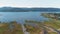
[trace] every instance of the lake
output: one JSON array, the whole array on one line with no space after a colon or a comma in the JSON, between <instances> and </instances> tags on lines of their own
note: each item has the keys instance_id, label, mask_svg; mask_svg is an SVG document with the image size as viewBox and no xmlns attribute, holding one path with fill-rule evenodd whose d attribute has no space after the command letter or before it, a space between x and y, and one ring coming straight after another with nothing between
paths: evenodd
<instances>
[{"instance_id":1,"label":"lake","mask_svg":"<svg viewBox=\"0 0 60 34\"><path fill-rule=\"evenodd\" d=\"M0 12L0 20L1 22L5 22L16 21L19 23L24 23L25 20L31 20L42 21L48 19L46 18L42 16L41 17L41 12Z\"/></svg>"}]
</instances>

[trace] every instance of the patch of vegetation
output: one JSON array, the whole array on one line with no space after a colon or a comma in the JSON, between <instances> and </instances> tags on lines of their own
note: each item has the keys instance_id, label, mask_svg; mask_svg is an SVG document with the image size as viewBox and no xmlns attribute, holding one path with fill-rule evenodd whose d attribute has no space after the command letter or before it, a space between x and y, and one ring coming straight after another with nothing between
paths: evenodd
<instances>
[{"instance_id":1,"label":"patch of vegetation","mask_svg":"<svg viewBox=\"0 0 60 34\"><path fill-rule=\"evenodd\" d=\"M26 29L26 31L30 32L30 34L39 34L41 31L42 30L38 27L33 26L26 24L24 24L24 25Z\"/></svg>"},{"instance_id":2,"label":"patch of vegetation","mask_svg":"<svg viewBox=\"0 0 60 34\"><path fill-rule=\"evenodd\" d=\"M23 33L22 29L21 24L17 24L17 22L15 21L8 23L0 23L0 34L23 34Z\"/></svg>"},{"instance_id":3,"label":"patch of vegetation","mask_svg":"<svg viewBox=\"0 0 60 34\"><path fill-rule=\"evenodd\" d=\"M58 34L55 32L49 32L51 33L47 33L50 34Z\"/></svg>"}]
</instances>

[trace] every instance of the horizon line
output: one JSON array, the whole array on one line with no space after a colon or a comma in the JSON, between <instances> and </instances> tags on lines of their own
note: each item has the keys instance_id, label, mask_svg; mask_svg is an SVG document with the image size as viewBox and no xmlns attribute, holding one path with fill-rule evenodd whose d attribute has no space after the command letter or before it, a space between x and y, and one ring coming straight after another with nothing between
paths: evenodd
<instances>
[{"instance_id":1,"label":"horizon line","mask_svg":"<svg viewBox=\"0 0 60 34\"><path fill-rule=\"evenodd\" d=\"M15 6L2 6L2 7L0 7L0 8L3 8L3 7L14 7L14 8L58 8L58 7L15 7ZM59 8L60 8L60 7Z\"/></svg>"}]
</instances>

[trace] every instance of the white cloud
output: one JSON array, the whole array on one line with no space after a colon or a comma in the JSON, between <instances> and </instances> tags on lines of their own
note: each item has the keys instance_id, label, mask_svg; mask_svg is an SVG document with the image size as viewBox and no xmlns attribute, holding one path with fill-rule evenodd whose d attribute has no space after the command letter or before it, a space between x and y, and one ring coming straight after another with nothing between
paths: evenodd
<instances>
[{"instance_id":1,"label":"white cloud","mask_svg":"<svg viewBox=\"0 0 60 34\"><path fill-rule=\"evenodd\" d=\"M19 7L56 7L60 8L60 4L59 6L60 2L59 3L60 0L0 0L0 7L4 6L8 6Z\"/></svg>"}]
</instances>

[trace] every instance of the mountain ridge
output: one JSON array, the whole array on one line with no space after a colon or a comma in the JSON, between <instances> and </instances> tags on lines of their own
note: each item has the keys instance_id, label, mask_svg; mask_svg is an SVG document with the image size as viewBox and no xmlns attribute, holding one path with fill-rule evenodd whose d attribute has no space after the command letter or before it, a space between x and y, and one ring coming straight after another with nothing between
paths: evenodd
<instances>
[{"instance_id":1,"label":"mountain ridge","mask_svg":"<svg viewBox=\"0 0 60 34\"><path fill-rule=\"evenodd\" d=\"M41 11L47 12L51 11L56 12L60 12L60 8L23 8L11 7L2 7L1 9L0 7L0 12L28 12L32 11L33 12L38 11L43 12Z\"/></svg>"}]
</instances>

